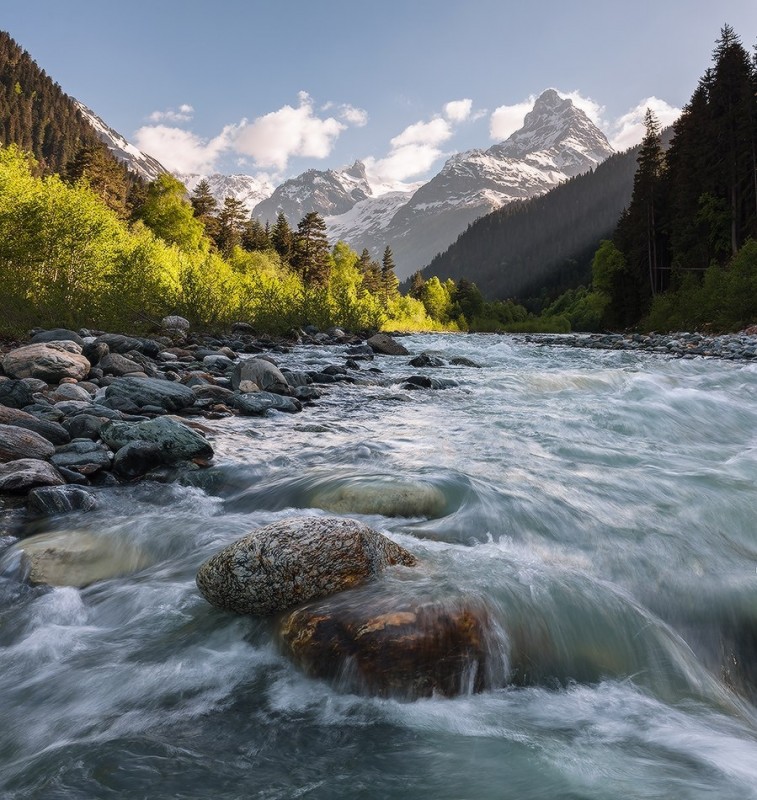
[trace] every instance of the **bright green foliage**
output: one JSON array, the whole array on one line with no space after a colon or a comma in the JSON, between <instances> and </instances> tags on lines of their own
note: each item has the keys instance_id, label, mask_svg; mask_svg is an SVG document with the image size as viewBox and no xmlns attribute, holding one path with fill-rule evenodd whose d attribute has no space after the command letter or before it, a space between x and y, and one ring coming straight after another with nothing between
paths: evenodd
<instances>
[{"instance_id":1,"label":"bright green foliage","mask_svg":"<svg viewBox=\"0 0 757 800\"><path fill-rule=\"evenodd\" d=\"M149 185L145 201L137 213L138 218L158 236L169 244L175 244L185 251L193 251L199 248L204 236L204 228L201 221L194 216L192 207L186 199L186 190L183 184L171 175L163 174Z\"/></svg>"},{"instance_id":2,"label":"bright green foliage","mask_svg":"<svg viewBox=\"0 0 757 800\"><path fill-rule=\"evenodd\" d=\"M83 180L71 185L56 176L39 178L35 161L14 147L0 149L0 306L4 311L0 331L16 333L34 326L98 327L111 330L130 330L139 325L150 326L167 313L179 313L201 327L223 328L236 321L248 321L261 331L282 333L311 322L323 329L336 325L357 331L385 326L423 330L441 327L428 316L421 301L396 296L386 312L381 294L368 292L357 254L342 242L325 254L326 281L309 281L272 249L247 251L235 245L224 258L201 233L202 224L183 199L183 186L167 176L153 183L143 208L146 220L129 225L118 217Z\"/></svg>"},{"instance_id":3,"label":"bright green foliage","mask_svg":"<svg viewBox=\"0 0 757 800\"><path fill-rule=\"evenodd\" d=\"M704 274L704 278L700 280L697 274L689 272L682 277L677 288L655 298L650 314L642 322L642 328L653 330L689 330L694 329L737 330L757 321L757 242L749 239L724 269L714 263Z\"/></svg>"}]
</instances>

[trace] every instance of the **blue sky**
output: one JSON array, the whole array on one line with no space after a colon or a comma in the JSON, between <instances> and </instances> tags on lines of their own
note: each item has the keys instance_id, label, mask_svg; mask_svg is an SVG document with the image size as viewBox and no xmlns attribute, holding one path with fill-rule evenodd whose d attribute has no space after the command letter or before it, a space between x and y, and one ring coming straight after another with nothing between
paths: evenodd
<instances>
[{"instance_id":1,"label":"blue sky","mask_svg":"<svg viewBox=\"0 0 757 800\"><path fill-rule=\"evenodd\" d=\"M294 2L141 0L117 3L106 0L37 0L3 4L2 25L67 92L91 107L107 123L171 167L187 171L247 172L280 180L309 168L339 167L363 158L375 179L388 184L422 179L439 168L449 153L474 147L487 147L518 127L532 99L548 86L572 95L619 147L633 143L644 104L651 103L664 121L687 101L710 61L714 41L725 21L733 26L750 49L757 41L757 4L756 0L637 0L633 3L478 0L411 0Z\"/></svg>"}]
</instances>

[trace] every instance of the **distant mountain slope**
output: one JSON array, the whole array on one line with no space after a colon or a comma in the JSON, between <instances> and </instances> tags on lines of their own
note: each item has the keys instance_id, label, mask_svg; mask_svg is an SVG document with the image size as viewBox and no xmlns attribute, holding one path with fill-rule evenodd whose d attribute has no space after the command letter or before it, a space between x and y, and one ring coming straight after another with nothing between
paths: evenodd
<instances>
[{"instance_id":1,"label":"distant mountain slope","mask_svg":"<svg viewBox=\"0 0 757 800\"><path fill-rule=\"evenodd\" d=\"M110 153L130 171L149 182L168 171L154 158L144 153L130 143L120 134L109 126L91 110L78 100L74 100L82 116L90 125L100 140L108 149Z\"/></svg>"},{"instance_id":2,"label":"distant mountain slope","mask_svg":"<svg viewBox=\"0 0 757 800\"><path fill-rule=\"evenodd\" d=\"M74 99L65 94L61 89L6 32L0 31L0 144L7 145L12 143L33 154L47 173L64 173L67 166L83 147L100 146L100 140L91 125L83 117Z\"/></svg>"},{"instance_id":3,"label":"distant mountain slope","mask_svg":"<svg viewBox=\"0 0 757 800\"><path fill-rule=\"evenodd\" d=\"M611 236L623 211L630 201L639 147L612 156L591 172L576 176L539 197L506 206L473 222L445 252L435 257L423 271L425 278L435 274L441 278L466 279L475 282L486 296L494 298L526 298L574 287L589 280L591 259L600 241ZM673 131L670 127L662 132L662 147L669 147Z\"/></svg>"},{"instance_id":4,"label":"distant mountain slope","mask_svg":"<svg viewBox=\"0 0 757 800\"><path fill-rule=\"evenodd\" d=\"M576 285L588 279L591 257L600 240L611 236L621 214L631 198L638 147L608 158L593 171L573 178L539 197L506 206L477 220L443 253L434 258L423 272L424 276L436 275L442 278L467 279L476 283L485 296L494 298L527 297L537 295L545 289L554 290Z\"/></svg>"}]
</instances>

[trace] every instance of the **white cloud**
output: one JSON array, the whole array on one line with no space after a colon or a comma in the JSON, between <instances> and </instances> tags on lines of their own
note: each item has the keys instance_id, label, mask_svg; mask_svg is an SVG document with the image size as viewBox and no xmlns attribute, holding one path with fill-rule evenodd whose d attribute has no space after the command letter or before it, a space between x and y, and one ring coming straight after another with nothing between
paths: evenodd
<instances>
[{"instance_id":1,"label":"white cloud","mask_svg":"<svg viewBox=\"0 0 757 800\"><path fill-rule=\"evenodd\" d=\"M640 143L645 133L644 118L647 108L652 110L663 128L673 123L681 115L681 109L671 106L665 101L653 96L643 100L635 107L609 124L607 132L611 145L617 150L623 150Z\"/></svg>"},{"instance_id":2,"label":"white cloud","mask_svg":"<svg viewBox=\"0 0 757 800\"><path fill-rule=\"evenodd\" d=\"M389 152L384 158L378 159L371 157L364 159L367 173L372 184L388 186L396 185L410 178L427 172L442 153L439 146L453 135L452 127L448 121L440 117L435 117L429 121L419 121L408 126L390 141L391 147Z\"/></svg>"},{"instance_id":3,"label":"white cloud","mask_svg":"<svg viewBox=\"0 0 757 800\"><path fill-rule=\"evenodd\" d=\"M348 104L342 104L340 107L340 117L346 122L357 127L364 127L368 121L368 115L365 110Z\"/></svg>"},{"instance_id":4,"label":"white cloud","mask_svg":"<svg viewBox=\"0 0 757 800\"><path fill-rule=\"evenodd\" d=\"M469 97L455 101L451 101L445 104L443 108L444 114L449 121L459 123L468 119L471 113L472 105L472 101Z\"/></svg>"},{"instance_id":5,"label":"white cloud","mask_svg":"<svg viewBox=\"0 0 757 800\"><path fill-rule=\"evenodd\" d=\"M510 105L503 105L496 108L492 113L490 119L490 136L493 140L498 141L504 140L517 130L522 127L525 116L533 107L536 97L531 95L528 99L522 102Z\"/></svg>"},{"instance_id":6,"label":"white cloud","mask_svg":"<svg viewBox=\"0 0 757 800\"><path fill-rule=\"evenodd\" d=\"M315 115L311 99L307 93L299 92L299 105L296 109L288 105L257 118L251 123L244 119L239 126L234 139L234 149L238 152L252 157L258 167L271 167L284 171L290 158L296 156L316 158L324 158L329 155L337 138L346 126L333 117L322 119Z\"/></svg>"},{"instance_id":7,"label":"white cloud","mask_svg":"<svg viewBox=\"0 0 757 800\"><path fill-rule=\"evenodd\" d=\"M190 104L182 104L176 109L167 109L163 111L154 111L148 117L149 120L156 123L165 121L170 122L183 122L191 120L195 109Z\"/></svg>"},{"instance_id":8,"label":"white cloud","mask_svg":"<svg viewBox=\"0 0 757 800\"><path fill-rule=\"evenodd\" d=\"M233 125L226 126L219 135L208 140L202 138L191 132L180 128L161 125L143 126L135 132L134 139L138 148L154 157L170 170L185 173L204 173L213 171L219 157L231 147L235 130Z\"/></svg>"}]
</instances>

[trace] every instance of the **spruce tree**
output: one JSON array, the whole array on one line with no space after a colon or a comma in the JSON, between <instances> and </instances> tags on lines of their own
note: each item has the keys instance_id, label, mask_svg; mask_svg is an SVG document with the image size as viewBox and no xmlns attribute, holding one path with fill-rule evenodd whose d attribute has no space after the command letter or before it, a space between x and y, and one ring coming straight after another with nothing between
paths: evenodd
<instances>
[{"instance_id":1,"label":"spruce tree","mask_svg":"<svg viewBox=\"0 0 757 800\"><path fill-rule=\"evenodd\" d=\"M272 245L267 224L265 228L258 219L250 217L245 224L242 234L241 246L248 251L264 251L270 249Z\"/></svg>"},{"instance_id":2,"label":"spruce tree","mask_svg":"<svg viewBox=\"0 0 757 800\"><path fill-rule=\"evenodd\" d=\"M294 247L294 234L283 212L279 211L276 222L271 230L270 235L271 241L274 248L284 263L290 263L293 255Z\"/></svg>"},{"instance_id":3,"label":"spruce tree","mask_svg":"<svg viewBox=\"0 0 757 800\"><path fill-rule=\"evenodd\" d=\"M219 249L224 255L229 256L234 248L241 245L247 219L247 212L243 202L232 196L228 196L224 200L221 210L218 215L218 232L216 243Z\"/></svg>"},{"instance_id":4,"label":"spruce tree","mask_svg":"<svg viewBox=\"0 0 757 800\"><path fill-rule=\"evenodd\" d=\"M330 250L326 234L326 226L322 217L316 212L310 212L299 222L294 244L294 253L292 259L292 264L302 277L306 285L319 286L325 286L328 281L331 265Z\"/></svg>"},{"instance_id":5,"label":"spruce tree","mask_svg":"<svg viewBox=\"0 0 757 800\"><path fill-rule=\"evenodd\" d=\"M399 295L398 287L399 283L395 273L395 264L391 248L387 245L384 251L381 268L381 288L384 301L386 303L395 298Z\"/></svg>"},{"instance_id":6,"label":"spruce tree","mask_svg":"<svg viewBox=\"0 0 757 800\"><path fill-rule=\"evenodd\" d=\"M202 218L212 216L216 214L218 209L218 204L211 191L209 182L203 178L196 186L190 197L190 201L196 217Z\"/></svg>"}]
</instances>

